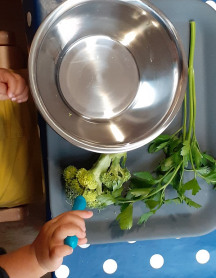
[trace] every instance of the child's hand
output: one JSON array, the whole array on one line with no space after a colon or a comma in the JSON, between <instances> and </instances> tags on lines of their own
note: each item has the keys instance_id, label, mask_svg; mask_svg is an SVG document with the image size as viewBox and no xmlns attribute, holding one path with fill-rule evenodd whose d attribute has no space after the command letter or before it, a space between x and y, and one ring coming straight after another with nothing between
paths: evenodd
<instances>
[{"instance_id":1,"label":"child's hand","mask_svg":"<svg viewBox=\"0 0 216 278\"><path fill-rule=\"evenodd\" d=\"M0 68L0 100L4 100L11 99L11 100L19 103L27 101L28 97L29 89L24 79L18 74L12 72L6 69Z\"/></svg>"},{"instance_id":2,"label":"child's hand","mask_svg":"<svg viewBox=\"0 0 216 278\"><path fill-rule=\"evenodd\" d=\"M44 270L48 272L56 270L62 263L63 257L71 254L74 250L69 246L64 244L64 239L68 236L72 236L76 235L79 239L78 244L81 245L87 243L86 233L86 229L84 220L92 217L93 213L90 211L70 211L60 215L48 222L44 225L35 241L33 242L32 246L39 264Z\"/></svg>"}]
</instances>

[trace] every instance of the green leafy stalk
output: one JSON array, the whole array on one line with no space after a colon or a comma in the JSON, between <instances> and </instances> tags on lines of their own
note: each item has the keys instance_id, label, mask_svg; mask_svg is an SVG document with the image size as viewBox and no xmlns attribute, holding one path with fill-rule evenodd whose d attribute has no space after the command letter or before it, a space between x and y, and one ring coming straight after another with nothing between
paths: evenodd
<instances>
[{"instance_id":1,"label":"green leafy stalk","mask_svg":"<svg viewBox=\"0 0 216 278\"><path fill-rule=\"evenodd\" d=\"M119 222L121 229L130 229L132 222L132 210L133 204L139 201L144 202L148 210L141 215L138 224L144 223L161 208L162 205L172 202L178 204L184 203L195 208L200 208L201 206L189 198L185 194L190 191L194 197L201 189L196 178L198 176L202 178L208 183L216 186L216 162L213 157L202 152L199 147L195 132L196 116L196 95L195 84L194 61L195 50L196 30L195 21L190 21L190 43L188 69L188 85L189 103L187 100L187 93L185 94L184 105L183 126L172 135L163 134L159 136L151 142L148 150L151 153L163 151L164 157L159 163L155 170L151 173L144 171L133 174L127 193L125 197L119 196L115 202L122 206L121 212L117 217L117 221ZM168 186L171 186L176 192L178 197L171 199L165 199L165 193ZM185 171L193 171L194 175L193 179L184 183ZM187 107L189 111L187 112Z\"/></svg>"}]
</instances>

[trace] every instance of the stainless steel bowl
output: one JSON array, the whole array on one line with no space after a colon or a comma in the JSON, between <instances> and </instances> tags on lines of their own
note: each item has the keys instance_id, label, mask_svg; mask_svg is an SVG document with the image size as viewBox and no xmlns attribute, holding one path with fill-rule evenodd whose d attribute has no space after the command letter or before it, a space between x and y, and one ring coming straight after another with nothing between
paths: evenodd
<instances>
[{"instance_id":1,"label":"stainless steel bowl","mask_svg":"<svg viewBox=\"0 0 216 278\"><path fill-rule=\"evenodd\" d=\"M128 151L139 147L149 142L161 133L171 122L181 106L185 91L187 76L187 64L182 45L176 31L173 26L165 16L148 2L136 0L68 0L55 9L45 20L39 28L35 36L30 50L29 67L30 85L34 99L41 113L49 125L60 135L74 145L96 152L110 153Z\"/></svg>"}]
</instances>

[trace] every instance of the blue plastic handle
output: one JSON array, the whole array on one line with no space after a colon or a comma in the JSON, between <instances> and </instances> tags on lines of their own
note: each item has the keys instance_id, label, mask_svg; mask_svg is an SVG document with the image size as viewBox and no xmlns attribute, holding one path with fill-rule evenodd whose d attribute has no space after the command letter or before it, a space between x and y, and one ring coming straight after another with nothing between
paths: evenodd
<instances>
[{"instance_id":1,"label":"blue plastic handle","mask_svg":"<svg viewBox=\"0 0 216 278\"><path fill-rule=\"evenodd\" d=\"M75 198L74 204L72 210L84 210L86 207L86 201L84 197L83 196L79 196ZM78 243L78 239L77 236L69 236L64 240L64 244L68 245L74 249L74 247L75 249Z\"/></svg>"}]
</instances>

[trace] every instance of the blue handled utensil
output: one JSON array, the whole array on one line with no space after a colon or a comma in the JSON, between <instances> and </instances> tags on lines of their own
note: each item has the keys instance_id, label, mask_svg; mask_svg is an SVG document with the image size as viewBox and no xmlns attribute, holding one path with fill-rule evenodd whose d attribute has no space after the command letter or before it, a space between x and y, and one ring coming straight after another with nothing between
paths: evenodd
<instances>
[{"instance_id":1,"label":"blue handled utensil","mask_svg":"<svg viewBox=\"0 0 216 278\"><path fill-rule=\"evenodd\" d=\"M83 196L79 196L74 200L74 204L72 210L84 210L86 207L86 201L84 197ZM78 240L77 236L68 236L64 241L65 244L68 245L74 249L77 245L78 244Z\"/></svg>"}]
</instances>

